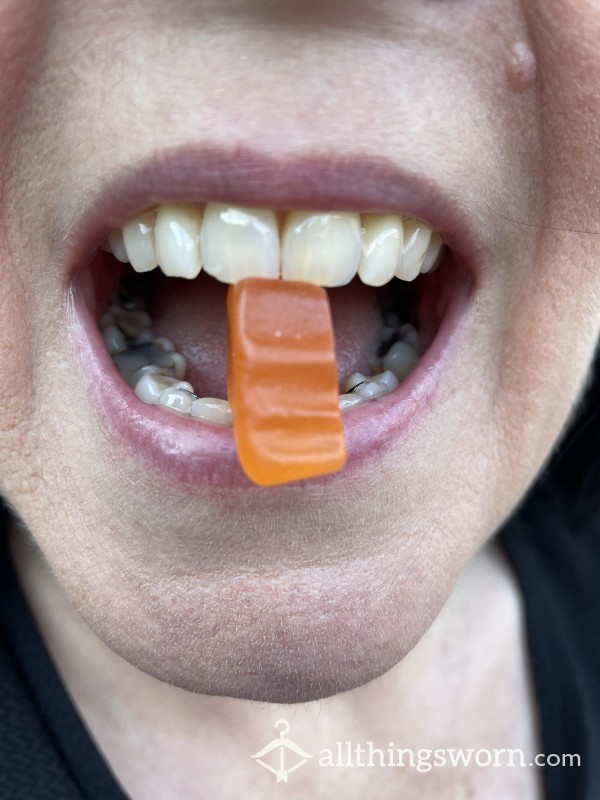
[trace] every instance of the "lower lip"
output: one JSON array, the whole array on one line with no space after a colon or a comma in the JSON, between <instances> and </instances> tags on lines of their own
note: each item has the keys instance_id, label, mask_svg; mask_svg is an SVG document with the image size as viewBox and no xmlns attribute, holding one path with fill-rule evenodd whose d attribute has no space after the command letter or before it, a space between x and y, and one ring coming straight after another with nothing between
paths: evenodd
<instances>
[{"instance_id":1,"label":"lower lip","mask_svg":"<svg viewBox=\"0 0 600 800\"><path fill-rule=\"evenodd\" d=\"M69 290L69 326L79 358L88 396L96 413L100 428L115 449L120 450L125 458L133 459L146 469L155 470L164 479L168 477L191 485L225 488L257 488L244 473L238 462L232 429L195 422L142 402L125 383L117 371L106 348L86 298L93 292L90 275L82 273ZM434 341L420 359L412 373L391 393L343 414L347 451L347 464L339 472L309 480L311 485L322 485L364 469L372 458L390 445L399 446L430 411L433 399L453 365L470 328L471 291L469 285L463 283L453 293ZM307 481L289 486L304 486Z\"/></svg>"}]
</instances>

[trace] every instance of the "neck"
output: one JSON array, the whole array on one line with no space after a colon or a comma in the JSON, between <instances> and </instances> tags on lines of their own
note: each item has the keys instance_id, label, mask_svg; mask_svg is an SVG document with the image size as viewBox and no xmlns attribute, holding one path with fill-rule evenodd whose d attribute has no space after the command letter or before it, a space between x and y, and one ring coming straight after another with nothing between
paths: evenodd
<instances>
[{"instance_id":1,"label":"neck","mask_svg":"<svg viewBox=\"0 0 600 800\"><path fill-rule=\"evenodd\" d=\"M522 797L537 797L539 776L532 770L457 767L453 769L356 769L370 760L377 766L382 759L397 767L399 756L389 751L404 749L403 763L410 764L409 748L418 758L418 751L441 749L523 749L527 764L536 750L535 712L529 680L519 592L509 568L496 545L480 551L467 568L441 613L410 654L382 677L349 693L299 706L284 706L193 694L161 682L141 672L110 650L84 623L63 595L37 548L31 547L21 532L12 531L11 548L20 581L43 638L75 706L112 771L131 798L201 798L234 795L241 784L247 798L274 796L276 777L250 757L281 732L273 726L282 718L291 725L287 737L313 756L305 766L288 775L292 796L335 796L341 789L347 798L373 796L374 785L401 792L404 798L440 797L440 774L447 792L451 783L473 786L474 796L507 796L492 791L519 782ZM261 760L278 767L279 754L272 752ZM287 752L288 768L299 756Z\"/></svg>"}]
</instances>

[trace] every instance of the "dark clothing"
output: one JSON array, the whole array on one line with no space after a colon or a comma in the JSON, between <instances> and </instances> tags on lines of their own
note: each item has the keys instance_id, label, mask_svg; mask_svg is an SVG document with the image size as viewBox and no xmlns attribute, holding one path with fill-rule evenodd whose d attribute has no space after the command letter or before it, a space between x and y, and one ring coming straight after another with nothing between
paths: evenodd
<instances>
[{"instance_id":1,"label":"dark clothing","mask_svg":"<svg viewBox=\"0 0 600 800\"><path fill-rule=\"evenodd\" d=\"M124 795L109 772L65 691L41 639L18 584L6 551L3 546L0 576L0 800L126 800Z\"/></svg>"},{"instance_id":2,"label":"dark clothing","mask_svg":"<svg viewBox=\"0 0 600 800\"><path fill-rule=\"evenodd\" d=\"M547 800L600 800L600 520L575 521L571 512L574 506L567 490L558 490L551 480L541 483L500 533L500 540L516 572L525 601L530 651L542 729L543 753L548 754L580 754L582 766L548 767L543 771ZM3 564L0 575L0 800L123 800L124 796L102 760L69 699L43 645L15 577L4 547L0 548Z\"/></svg>"},{"instance_id":3,"label":"dark clothing","mask_svg":"<svg viewBox=\"0 0 600 800\"><path fill-rule=\"evenodd\" d=\"M546 754L580 754L582 767L546 767L543 771L547 800L600 800L600 519L591 519L574 531L565 524L565 499L552 485L539 488L501 534L501 541L512 564L524 597L529 650L541 725L542 752Z\"/></svg>"}]
</instances>

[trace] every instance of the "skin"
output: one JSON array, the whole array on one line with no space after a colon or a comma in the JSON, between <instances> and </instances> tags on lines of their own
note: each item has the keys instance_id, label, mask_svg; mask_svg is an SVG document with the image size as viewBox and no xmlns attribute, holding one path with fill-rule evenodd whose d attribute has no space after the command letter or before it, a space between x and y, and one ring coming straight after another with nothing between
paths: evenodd
<instances>
[{"instance_id":1,"label":"skin","mask_svg":"<svg viewBox=\"0 0 600 800\"><path fill-rule=\"evenodd\" d=\"M305 703L287 711L296 739L322 746L333 738L442 742L447 746L537 747L535 706L528 686L518 593L507 566L489 542L540 471L581 395L600 329L599 138L596 121L600 98L600 13L593 0L423 2L313 3L115 2L8 0L0 7L0 340L3 352L0 388L0 490L23 522L13 533L13 548L25 588L65 681L109 762L132 797L201 796L201 788L232 797L240 780L254 797L272 788L254 764L240 763L266 741L281 710L265 703ZM470 331L451 373L410 435L398 437L362 471L299 487L249 491L196 487L157 473L135 458L117 458L81 380L68 321L68 274L60 247L105 176L149 157L157 148L221 142L250 146L281 161L299 155L378 156L433 176L466 213L482 254ZM395 771L363 779L381 781L383 793L401 785L405 797L439 796L436 778ZM333 773L302 778L295 789L360 797L362 776ZM446 778L478 798L499 777L456 771ZM234 729L244 756L235 768L218 760ZM535 797L539 787L534 772L519 776L518 796ZM472 652L473 691L463 692L461 667ZM439 719L428 718L413 697L427 698ZM175 769L188 794L172 789ZM156 743L168 728L172 745ZM490 664L484 651L505 654ZM310 702L359 687L330 701Z\"/></svg>"}]
</instances>

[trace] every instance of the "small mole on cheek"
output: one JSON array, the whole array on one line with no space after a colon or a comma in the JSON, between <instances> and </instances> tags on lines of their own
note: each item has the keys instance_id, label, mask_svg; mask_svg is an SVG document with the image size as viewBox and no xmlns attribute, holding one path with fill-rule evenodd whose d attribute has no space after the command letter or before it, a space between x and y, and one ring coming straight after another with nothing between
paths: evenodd
<instances>
[{"instance_id":1,"label":"small mole on cheek","mask_svg":"<svg viewBox=\"0 0 600 800\"><path fill-rule=\"evenodd\" d=\"M537 73L537 67L535 55L527 44L521 41L514 44L508 54L508 58L506 72L509 85L515 92L522 92L532 87L535 82Z\"/></svg>"}]
</instances>

